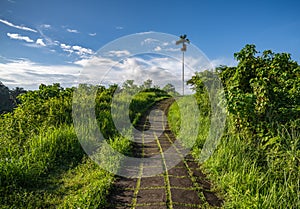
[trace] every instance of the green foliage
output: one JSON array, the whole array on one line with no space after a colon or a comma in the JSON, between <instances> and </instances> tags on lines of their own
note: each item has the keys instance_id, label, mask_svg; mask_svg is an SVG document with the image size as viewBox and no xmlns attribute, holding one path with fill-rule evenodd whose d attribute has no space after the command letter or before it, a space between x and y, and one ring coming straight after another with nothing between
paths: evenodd
<instances>
[{"instance_id":1,"label":"green foliage","mask_svg":"<svg viewBox=\"0 0 300 209\"><path fill-rule=\"evenodd\" d=\"M47 85L41 84L38 90L27 92L18 96L20 103L13 112L0 115L0 205L4 208L105 208L107 203L106 199L114 179L113 175L102 169L87 157L81 147L74 130L72 115L72 105L79 105L83 108L87 103L82 102L73 104L73 93L76 88L62 88L59 84ZM111 110L112 98L117 90L122 90L116 84L106 88L102 86L92 86L83 84L78 88L83 89L80 96L83 101L90 101L88 92L92 92L96 89L95 107L96 118L100 129L110 146L119 152L131 156L131 144L126 135L122 137L114 127ZM166 97L166 93L157 89L149 88L136 95L131 103L129 111L130 117L135 121L156 101ZM118 169L121 159L113 159L108 162L114 169ZM104 146L100 153L108 153ZM88 123L85 128L90 128Z\"/></svg>"},{"instance_id":2,"label":"green foliage","mask_svg":"<svg viewBox=\"0 0 300 209\"><path fill-rule=\"evenodd\" d=\"M300 208L300 201L299 197L300 193L299 175L300 171L299 166L300 154L299 147L300 137L295 135L293 136L286 132L284 134L280 134L272 141L285 141L285 145L277 144L276 148L267 152L262 146L254 147L249 143L249 136L242 134L227 134L223 139L217 150L212 156L203 166L210 172L210 176L218 185L226 195L225 208ZM266 154L267 165L260 166L262 153Z\"/></svg>"},{"instance_id":3,"label":"green foliage","mask_svg":"<svg viewBox=\"0 0 300 209\"><path fill-rule=\"evenodd\" d=\"M259 55L254 45L247 45L242 50L234 55L238 62L237 67L230 67L222 66L218 67L216 72L223 82L227 104L228 113L226 130L224 133L219 147L204 165L213 180L217 183L219 189L223 191L225 198L225 208L300 208L300 186L299 182L300 148L299 126L300 110L300 66L286 53L274 53L268 49ZM208 103L206 92L206 82L211 77L208 71L195 74L189 82L193 87L200 102L203 98ZM201 143L193 147L193 151L196 158L201 154ZM204 137L209 129L205 124L198 133ZM200 121L210 120L209 115L204 114ZM207 111L208 105L203 109Z\"/></svg>"},{"instance_id":4,"label":"green foliage","mask_svg":"<svg viewBox=\"0 0 300 209\"><path fill-rule=\"evenodd\" d=\"M10 110L11 108L11 103L9 94L9 90L8 87L7 87L0 82L0 113L6 112Z\"/></svg>"},{"instance_id":5,"label":"green foliage","mask_svg":"<svg viewBox=\"0 0 300 209\"><path fill-rule=\"evenodd\" d=\"M239 62L237 67L232 67L220 66L217 70L224 84L228 103L228 111L236 116L236 124L239 131L242 128L248 128L255 134L262 136L270 136L277 131L275 126L288 124L300 118L300 67L296 62L292 60L289 54L285 53L274 53L269 50L264 51L259 57L254 45L247 45L239 53L235 53L235 57Z\"/></svg>"},{"instance_id":6,"label":"green foliage","mask_svg":"<svg viewBox=\"0 0 300 209\"><path fill-rule=\"evenodd\" d=\"M55 205L59 208L95 208L104 208L108 205L107 196L108 195L114 180L113 176L99 168L99 166L90 160L85 160L84 162L71 171L67 173L64 177L65 189L63 191L65 197L60 205Z\"/></svg>"},{"instance_id":7,"label":"green foliage","mask_svg":"<svg viewBox=\"0 0 300 209\"><path fill-rule=\"evenodd\" d=\"M179 96L179 94L177 91L176 93L175 86L172 84L169 83L165 85L162 90L169 94L173 96Z\"/></svg>"},{"instance_id":8,"label":"green foliage","mask_svg":"<svg viewBox=\"0 0 300 209\"><path fill-rule=\"evenodd\" d=\"M19 100L17 99L18 95L19 95L26 92L23 88L19 88L19 87L16 88L11 90L7 87L0 81L0 114L10 112L15 108L18 103L19 105Z\"/></svg>"},{"instance_id":9,"label":"green foliage","mask_svg":"<svg viewBox=\"0 0 300 209\"><path fill-rule=\"evenodd\" d=\"M144 113L152 106L157 102L163 99L168 98L171 96L164 91L158 89L150 88L151 89L147 89L135 95L131 103L130 104L130 109L129 116L131 120L133 125L135 126L141 118Z\"/></svg>"},{"instance_id":10,"label":"green foliage","mask_svg":"<svg viewBox=\"0 0 300 209\"><path fill-rule=\"evenodd\" d=\"M206 128L209 127L208 124L209 120L205 120L209 117L203 117L203 113L195 111L195 106L199 105L199 110L202 107L200 103L194 104L196 95L187 96L176 98L175 102L170 106L167 118L171 131L175 134L177 138L183 146L187 148L198 147L202 147L205 141L205 137L207 136L207 132ZM196 100L198 103L201 99Z\"/></svg>"},{"instance_id":11,"label":"green foliage","mask_svg":"<svg viewBox=\"0 0 300 209\"><path fill-rule=\"evenodd\" d=\"M23 146L23 149L16 153L17 150L9 150L4 159L1 160L0 168L0 185L3 186L13 185L18 186L24 186L34 184L34 181L54 167L56 163L60 163L73 161L75 162L83 156L83 152L77 140L74 130L70 127L66 126L55 129L50 129L45 133L40 133L40 135L30 138L25 146ZM12 149L15 147L10 147L8 148Z\"/></svg>"}]
</instances>

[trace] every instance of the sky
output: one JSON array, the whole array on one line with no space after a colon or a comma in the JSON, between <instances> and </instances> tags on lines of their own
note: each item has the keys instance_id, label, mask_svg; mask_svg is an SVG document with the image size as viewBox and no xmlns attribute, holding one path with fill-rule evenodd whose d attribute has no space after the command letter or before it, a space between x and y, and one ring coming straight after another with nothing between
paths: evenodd
<instances>
[{"instance_id":1,"label":"sky","mask_svg":"<svg viewBox=\"0 0 300 209\"><path fill-rule=\"evenodd\" d=\"M49 1L29 0L1 0L0 5L0 81L11 88L20 87L27 89L37 89L40 83L50 84L58 81L64 86L71 86L75 84L86 66L87 60L93 60L96 53L101 49L117 39L136 33L159 32L178 36L186 33L193 46L199 48L214 66L223 65L231 66L236 65L233 54L239 51L247 44L255 44L259 52L270 49L276 52L289 52L294 60L300 62L300 1L257 1L233 1L201 0L197 1L125 0L94 1L90 0L64 1L53 0ZM172 61L155 56L148 56L147 64L143 65L143 70L152 69L154 73L159 69L167 70L175 65ZM111 50L117 58L121 54L132 57L131 51L115 46ZM176 47L171 39L170 42L160 42L171 47L171 43ZM141 62L125 62L137 65L142 65ZM175 71L180 71L180 64L177 60L179 68ZM153 65L157 65L157 69L153 69ZM156 49L163 47L158 45ZM100 70L100 74L106 73ZM114 77L119 76L111 73ZM176 52L180 54L180 49ZM188 45L187 57L189 49Z\"/></svg>"}]
</instances>

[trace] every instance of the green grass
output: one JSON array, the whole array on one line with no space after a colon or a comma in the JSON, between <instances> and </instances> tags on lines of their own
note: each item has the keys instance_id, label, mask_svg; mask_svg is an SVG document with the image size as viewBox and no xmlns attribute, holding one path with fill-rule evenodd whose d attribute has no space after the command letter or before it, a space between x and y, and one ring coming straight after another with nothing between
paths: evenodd
<instances>
[{"instance_id":1,"label":"green grass","mask_svg":"<svg viewBox=\"0 0 300 209\"><path fill-rule=\"evenodd\" d=\"M242 135L229 135L224 137L216 152L213 155L204 165L209 171L211 178L216 182L226 195L227 199L225 206L227 208L299 208L300 202L299 166L296 162L297 157L299 161L299 151L296 155L290 154L293 149L293 146L286 147L286 150L280 154L274 154L273 151L266 153L269 157L267 166L259 166L260 159L260 155L252 149L250 148L246 138ZM299 138L293 140L299 141ZM271 159L269 155L273 155Z\"/></svg>"},{"instance_id":2,"label":"green grass","mask_svg":"<svg viewBox=\"0 0 300 209\"><path fill-rule=\"evenodd\" d=\"M94 162L87 158L84 158L78 165L64 168L60 166L55 168L55 170L37 181L34 185L12 189L10 193L6 194L1 198L2 208L55 208L88 208L105 207L106 203L106 196L109 191L111 184L113 180L113 176L107 172L99 168Z\"/></svg>"},{"instance_id":3,"label":"green grass","mask_svg":"<svg viewBox=\"0 0 300 209\"><path fill-rule=\"evenodd\" d=\"M300 208L300 134L294 128L278 127L277 134L267 143L262 142L255 145L253 144L252 135L246 132L238 132L234 131L234 123L229 116L226 128L220 143L217 149L207 161L203 163L202 167L215 186L214 190L221 192L225 200L224 208ZM200 156L201 150L209 131L210 121L209 115L201 114L199 130L197 139L192 149L192 153L196 159ZM172 130L177 136L180 129L181 117L178 105L175 103L171 106L168 118Z\"/></svg>"},{"instance_id":4,"label":"green grass","mask_svg":"<svg viewBox=\"0 0 300 209\"><path fill-rule=\"evenodd\" d=\"M1 162L1 195L0 199L2 207L9 208L12 206L20 208L43 208L48 207L69 208L92 208L103 207L107 204L106 199L114 179L112 174L102 169L84 154L77 139L73 128L68 126L52 129L47 132L31 139L27 148L21 156L10 161ZM122 153L129 153L130 142L125 138L118 138L118 140L110 140L111 146ZM112 165L117 168L120 161L111 161ZM101 151L105 154L105 149Z\"/></svg>"},{"instance_id":5,"label":"green grass","mask_svg":"<svg viewBox=\"0 0 300 209\"><path fill-rule=\"evenodd\" d=\"M168 121L171 130L186 148L193 148L192 151L195 152L201 151L201 149L205 142L209 130L210 120L208 116L204 116L202 111L194 110L199 107L195 102L194 96L184 96L186 97L177 98L176 102L172 104L169 110L168 117Z\"/></svg>"},{"instance_id":6,"label":"green grass","mask_svg":"<svg viewBox=\"0 0 300 209\"><path fill-rule=\"evenodd\" d=\"M113 178L111 174L101 169L93 162L85 157L80 145L76 137L74 130L71 126L62 126L64 127L49 129L45 134L41 134L28 140L28 144L23 153L18 156L11 156L10 160L1 161L0 168L1 166L1 195L0 199L2 207L34 208L56 206L56 207L69 208L76 205L79 207L90 205L105 205L105 196L108 192Z\"/></svg>"},{"instance_id":7,"label":"green grass","mask_svg":"<svg viewBox=\"0 0 300 209\"><path fill-rule=\"evenodd\" d=\"M0 168L1 186L12 185L21 185L32 184L31 181L46 173L54 167L55 163L74 162L78 161L83 155L80 145L77 140L77 138L72 127L67 126L63 126L59 128L50 128L46 133L42 133L29 139L25 142L23 147L10 147L5 159L1 159Z\"/></svg>"},{"instance_id":8,"label":"green grass","mask_svg":"<svg viewBox=\"0 0 300 209\"><path fill-rule=\"evenodd\" d=\"M136 125L141 118L144 113L157 102L170 97L170 96L162 92L158 91L159 92L141 92L135 95L130 105L130 116L133 125Z\"/></svg>"},{"instance_id":9,"label":"green grass","mask_svg":"<svg viewBox=\"0 0 300 209\"><path fill-rule=\"evenodd\" d=\"M107 196L110 191L115 178L113 174L103 169L86 155L79 142L72 123L70 119L71 93L61 90L61 96L42 99L38 96L42 90L28 93L28 102L20 106L12 113L0 116L0 202L1 208L106 208L108 204ZM105 131L109 137L106 141L112 148L120 153L131 156L130 130L123 136L116 133L111 121L110 104L113 89L102 88L98 99L96 109L99 129ZM131 113L134 121L144 113L147 108L168 95L151 92L144 92L137 95L134 99L131 108L135 108ZM113 171L118 171L122 158L112 156L104 162ZM103 146L98 150L101 156L110 156L110 150ZM81 126L85 130L91 128L89 122ZM54 86L44 88L45 93ZM29 102L36 99L36 103ZM48 105L56 103L55 106ZM95 145L92 140L91 145Z\"/></svg>"}]
</instances>

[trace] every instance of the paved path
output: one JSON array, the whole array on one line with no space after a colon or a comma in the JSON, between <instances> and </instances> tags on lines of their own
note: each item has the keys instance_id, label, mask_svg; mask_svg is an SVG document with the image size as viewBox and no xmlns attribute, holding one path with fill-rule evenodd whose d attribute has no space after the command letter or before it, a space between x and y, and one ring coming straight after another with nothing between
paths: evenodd
<instances>
[{"instance_id":1,"label":"paved path","mask_svg":"<svg viewBox=\"0 0 300 209\"><path fill-rule=\"evenodd\" d=\"M141 136L136 136L138 143L134 143L134 157L143 158L157 157L155 164L142 163L139 167L140 177L134 178L117 177L112 193L109 198L110 208L123 209L127 208L146 209L163 209L168 208L172 209L207 208L220 207L222 202L214 193L210 191L211 187L210 183L206 180L205 176L201 171L198 164L189 154L184 157L183 149L180 145L175 143L175 137L169 129L164 112L167 112L170 105L173 102L170 98L159 103L152 108L150 114L144 119L139 128L141 131ZM172 147L172 154L165 152ZM152 174L159 171L160 174L153 176ZM174 161L178 161L174 168Z\"/></svg>"}]
</instances>

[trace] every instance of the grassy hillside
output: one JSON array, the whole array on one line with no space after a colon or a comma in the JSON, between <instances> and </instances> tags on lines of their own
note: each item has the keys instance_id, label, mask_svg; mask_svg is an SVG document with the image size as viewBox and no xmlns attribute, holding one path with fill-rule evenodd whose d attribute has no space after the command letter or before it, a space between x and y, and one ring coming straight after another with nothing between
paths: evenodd
<instances>
[{"instance_id":1,"label":"grassy hillside","mask_svg":"<svg viewBox=\"0 0 300 209\"><path fill-rule=\"evenodd\" d=\"M170 107L168 118L172 131L176 134L182 134L188 147L195 134L185 132L188 126L199 125L199 130L192 148L193 156L198 159L209 133L212 120L218 116L213 110L226 103L226 124L220 143L209 159L201 165L215 184L215 190L222 191L225 201L224 208L300 208L300 66L285 53L276 54L268 50L260 54L256 50L254 45L248 45L235 55L239 65L235 67L220 66L215 72L207 71L195 74L188 82L195 91L194 95L182 97ZM92 101L98 127L110 146L121 153L131 155L132 144L127 135L120 134L116 127L113 118L118 119L119 113L112 111L112 107L119 107L118 111L128 113L131 124L136 125L145 111L158 101L176 95L171 85L167 87L173 91L168 93L156 88L149 88L149 81L143 86L134 85L133 81L127 81L122 87L115 85L109 87L84 85L80 85L78 89L72 88L63 88L58 84L40 86L38 90L24 92L18 96L18 106L11 112L0 115L0 204L2 208L105 208L107 204L107 196L110 192L115 176L100 167L87 156L78 140L72 114L72 105L81 108L89 104L90 98L86 93L96 90L96 94ZM119 168L122 159L117 159L107 162L115 170ZM129 98L125 92L140 90L126 107ZM74 92L79 89L83 94L78 96L85 102L73 100ZM220 78L224 91L218 91L215 80L216 76ZM194 98L200 111L196 112L189 98ZM103 147L99 151L104 155L110 152ZM220 102L212 105L211 101L220 97ZM89 130L89 120L87 124L83 123L84 130ZM218 130L211 130L212 135ZM195 124L191 120L197 120ZM184 118L180 117L183 112Z\"/></svg>"},{"instance_id":2,"label":"grassy hillside","mask_svg":"<svg viewBox=\"0 0 300 209\"><path fill-rule=\"evenodd\" d=\"M19 96L20 104L13 112L0 115L0 202L1 208L97 208L104 208L107 203L106 197L109 193L112 184L114 180L114 175L102 169L88 157L82 149L75 132L72 119L72 101L75 88L63 88L58 84L48 85L40 85L39 90L29 91ZM119 152L130 155L131 151L131 143L127 138L118 134L114 126L110 110L113 95L118 87L114 85L109 87L83 85L78 88L90 89L97 88L95 110L100 129L107 138L108 143ZM169 96L165 93L153 88L152 91L140 93L134 97L130 107L130 116L133 121L137 121L144 111L156 102ZM111 161L113 167L118 168L120 160ZM108 151L101 150L102 154Z\"/></svg>"},{"instance_id":3,"label":"grassy hillside","mask_svg":"<svg viewBox=\"0 0 300 209\"><path fill-rule=\"evenodd\" d=\"M285 53L276 54L268 50L258 55L254 45L248 45L234 56L238 59L238 67L231 67L221 66L215 73L209 72L197 73L189 82L197 92L194 96L197 100L201 111L200 118L201 123L197 140L193 148L194 156L199 158L202 147L207 137L210 126L211 114L210 98L207 89L213 74L221 78L224 88L227 105L227 118L225 131L217 149L209 159L202 165L216 185L216 189L222 190L225 197L225 208L300 208L300 202L300 109L300 67L295 61L291 60L290 55ZM171 108L169 118L172 128L175 133L179 131L180 112L175 103Z\"/></svg>"}]
</instances>

